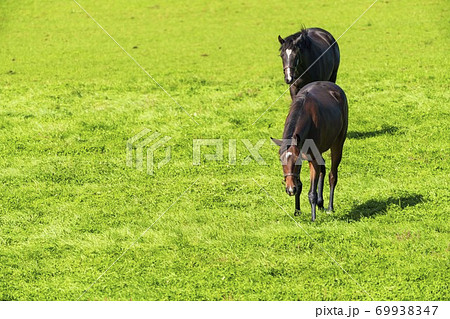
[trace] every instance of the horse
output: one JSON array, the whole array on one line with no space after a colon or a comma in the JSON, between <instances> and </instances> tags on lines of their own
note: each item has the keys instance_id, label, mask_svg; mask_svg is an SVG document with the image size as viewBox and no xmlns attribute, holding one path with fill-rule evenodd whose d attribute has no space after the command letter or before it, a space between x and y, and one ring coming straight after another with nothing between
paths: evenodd
<instances>
[{"instance_id":1,"label":"horse","mask_svg":"<svg viewBox=\"0 0 450 319\"><path fill-rule=\"evenodd\" d=\"M308 195L311 206L312 221L316 220L316 205L323 210L323 190L325 171L325 162L321 154L331 148L331 169L329 174L330 194L328 211L333 212L334 191L338 180L338 167L341 161L344 143L346 138L348 125L348 103L344 91L336 84L326 81L317 81L304 86L294 98L291 104L289 113L286 119L282 140L270 138L276 145L280 146L279 153L282 165L287 194L291 196L295 195L295 216L300 215L300 195L302 191L302 184L300 180L300 175L302 160L308 160L310 169L310 189ZM318 193L316 189L318 185Z\"/></svg>"},{"instance_id":2,"label":"horse","mask_svg":"<svg viewBox=\"0 0 450 319\"><path fill-rule=\"evenodd\" d=\"M327 81L336 82L337 74L340 62L340 53L338 44L330 33L320 28L302 28L300 32L291 35L283 39L279 34L278 39L281 45L280 50L280 57L282 57L285 82L290 85L290 92L292 101L299 90L307 84L316 81Z\"/></svg>"}]
</instances>

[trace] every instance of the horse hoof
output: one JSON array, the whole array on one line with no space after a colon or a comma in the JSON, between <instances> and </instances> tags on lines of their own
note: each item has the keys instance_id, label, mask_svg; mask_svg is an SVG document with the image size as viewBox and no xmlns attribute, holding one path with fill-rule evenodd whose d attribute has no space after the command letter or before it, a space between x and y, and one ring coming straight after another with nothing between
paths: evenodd
<instances>
[{"instance_id":1,"label":"horse hoof","mask_svg":"<svg viewBox=\"0 0 450 319\"><path fill-rule=\"evenodd\" d=\"M300 216L301 215L301 211L299 210L295 210L294 215L295 216Z\"/></svg>"}]
</instances>

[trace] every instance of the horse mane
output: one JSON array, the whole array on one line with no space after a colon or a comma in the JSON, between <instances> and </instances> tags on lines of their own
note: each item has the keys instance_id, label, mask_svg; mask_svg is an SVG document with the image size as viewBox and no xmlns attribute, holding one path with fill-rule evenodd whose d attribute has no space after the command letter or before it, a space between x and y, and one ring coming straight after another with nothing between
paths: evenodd
<instances>
[{"instance_id":1,"label":"horse mane","mask_svg":"<svg viewBox=\"0 0 450 319\"><path fill-rule=\"evenodd\" d=\"M293 138L294 133L300 113L302 112L304 103L306 98L307 92L306 93L295 97L295 98L291 105L290 110L290 111L286 120L285 127L285 131L283 135L283 139L289 139Z\"/></svg>"},{"instance_id":2,"label":"horse mane","mask_svg":"<svg viewBox=\"0 0 450 319\"><path fill-rule=\"evenodd\" d=\"M280 46L280 51L284 51L288 49L293 49L296 47L309 49L311 44L311 40L308 34L308 29L304 26L302 26L300 31L285 38L285 42Z\"/></svg>"},{"instance_id":3,"label":"horse mane","mask_svg":"<svg viewBox=\"0 0 450 319\"><path fill-rule=\"evenodd\" d=\"M300 32L299 31L300 35L296 42L297 42L299 47L301 48L305 48L309 49L311 44L311 40L308 33L308 29L307 29L304 27L303 26Z\"/></svg>"}]
</instances>

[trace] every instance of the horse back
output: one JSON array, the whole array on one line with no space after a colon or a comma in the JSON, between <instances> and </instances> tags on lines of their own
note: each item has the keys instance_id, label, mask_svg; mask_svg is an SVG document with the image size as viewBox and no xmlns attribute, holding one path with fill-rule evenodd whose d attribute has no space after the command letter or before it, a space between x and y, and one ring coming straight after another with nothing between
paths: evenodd
<instances>
[{"instance_id":1,"label":"horse back","mask_svg":"<svg viewBox=\"0 0 450 319\"><path fill-rule=\"evenodd\" d=\"M306 138L313 139L317 146L319 151L323 152L329 149L335 142L339 142L344 140L346 135L348 123L348 105L346 96L343 90L334 83L325 81L319 81L308 84L296 95L304 98L303 111L303 116L307 116L310 120L311 125Z\"/></svg>"},{"instance_id":2,"label":"horse back","mask_svg":"<svg viewBox=\"0 0 450 319\"><path fill-rule=\"evenodd\" d=\"M323 42L324 43L328 46L329 46L336 41L332 35L332 34L325 30L320 28L309 28L308 31L308 37L309 37L319 42Z\"/></svg>"},{"instance_id":3,"label":"horse back","mask_svg":"<svg viewBox=\"0 0 450 319\"><path fill-rule=\"evenodd\" d=\"M309 65L312 65L309 71L310 77L314 80L330 80L333 74L338 70L340 62L340 54L339 47L333 36L327 31L320 28L308 28L309 50L304 51L305 62Z\"/></svg>"}]
</instances>

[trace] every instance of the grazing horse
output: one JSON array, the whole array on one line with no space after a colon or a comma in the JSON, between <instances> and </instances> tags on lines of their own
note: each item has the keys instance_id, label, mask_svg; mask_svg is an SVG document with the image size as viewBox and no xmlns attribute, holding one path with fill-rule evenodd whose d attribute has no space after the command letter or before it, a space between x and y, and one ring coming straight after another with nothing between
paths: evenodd
<instances>
[{"instance_id":1,"label":"grazing horse","mask_svg":"<svg viewBox=\"0 0 450 319\"><path fill-rule=\"evenodd\" d=\"M336 82L337 73L340 61L340 54L338 44L330 33L320 28L311 28L303 29L299 32L291 35L284 39L280 36L277 37L281 45L280 50L280 55L283 61L284 74L286 83L290 85L290 89L291 99L293 100L299 90L307 84L316 81L327 81Z\"/></svg>"},{"instance_id":2,"label":"grazing horse","mask_svg":"<svg viewBox=\"0 0 450 319\"><path fill-rule=\"evenodd\" d=\"M329 211L333 211L333 200L335 187L337 183L337 170L342 157L342 151L347 132L348 122L348 105L346 96L343 90L333 82L319 81L308 84L302 88L291 103L290 110L285 123L283 140L272 139L280 148L279 153L282 164L286 186L286 191L290 196L295 195L295 215L300 215L300 196L302 189L302 184L300 180L300 173L302 160L308 160L310 169L310 190L308 195L311 206L312 222L316 217L316 205L323 210L323 190L325 170L325 162L321 154L331 148L331 168L329 176L330 190ZM316 189L318 185L318 193Z\"/></svg>"}]
</instances>

